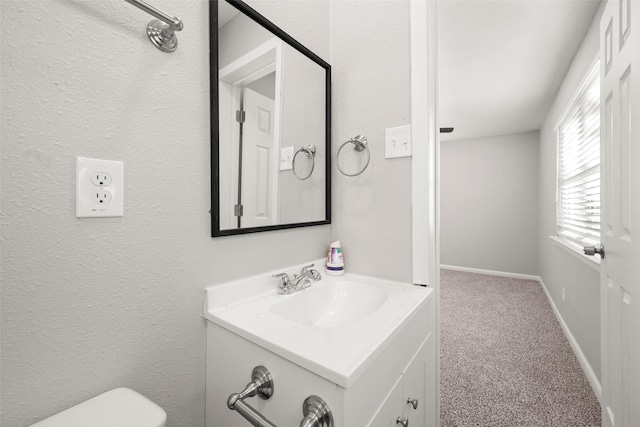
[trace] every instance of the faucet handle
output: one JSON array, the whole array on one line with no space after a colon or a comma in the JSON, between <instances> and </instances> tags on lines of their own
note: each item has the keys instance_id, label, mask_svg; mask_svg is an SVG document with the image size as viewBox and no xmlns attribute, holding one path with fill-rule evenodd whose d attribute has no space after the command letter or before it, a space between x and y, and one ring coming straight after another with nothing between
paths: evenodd
<instances>
[{"instance_id":1,"label":"faucet handle","mask_svg":"<svg viewBox=\"0 0 640 427\"><path fill-rule=\"evenodd\" d=\"M304 274L307 270L315 265L313 262L312 264L302 267L301 274Z\"/></svg>"},{"instance_id":2,"label":"faucet handle","mask_svg":"<svg viewBox=\"0 0 640 427\"><path fill-rule=\"evenodd\" d=\"M276 278L280 278L283 285L288 286L290 285L290 279L287 273L280 273L276 274L273 274L272 277Z\"/></svg>"},{"instance_id":3,"label":"faucet handle","mask_svg":"<svg viewBox=\"0 0 640 427\"><path fill-rule=\"evenodd\" d=\"M304 275L308 273L310 273L313 279L313 280L317 281L321 279L321 274L315 269L310 268L314 266L313 262L312 264L306 266L302 268L300 275Z\"/></svg>"}]
</instances>

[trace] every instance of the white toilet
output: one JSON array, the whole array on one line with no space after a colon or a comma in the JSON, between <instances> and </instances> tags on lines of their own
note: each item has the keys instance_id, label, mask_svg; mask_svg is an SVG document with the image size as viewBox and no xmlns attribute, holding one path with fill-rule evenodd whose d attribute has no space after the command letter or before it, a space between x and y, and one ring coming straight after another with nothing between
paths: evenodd
<instances>
[{"instance_id":1,"label":"white toilet","mask_svg":"<svg viewBox=\"0 0 640 427\"><path fill-rule=\"evenodd\" d=\"M43 420L32 425L31 427L165 427L166 421L166 412L152 401L133 390L126 388L118 388L106 392Z\"/></svg>"}]
</instances>

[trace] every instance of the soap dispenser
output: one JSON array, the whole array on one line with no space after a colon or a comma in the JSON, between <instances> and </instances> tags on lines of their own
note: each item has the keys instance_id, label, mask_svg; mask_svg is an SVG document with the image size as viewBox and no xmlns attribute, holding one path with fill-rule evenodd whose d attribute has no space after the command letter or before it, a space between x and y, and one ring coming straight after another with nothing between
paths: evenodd
<instances>
[{"instance_id":1,"label":"soap dispenser","mask_svg":"<svg viewBox=\"0 0 640 427\"><path fill-rule=\"evenodd\" d=\"M340 276L344 275L344 260L340 241L336 241L331 243L327 259L326 268L326 274L330 276Z\"/></svg>"}]
</instances>

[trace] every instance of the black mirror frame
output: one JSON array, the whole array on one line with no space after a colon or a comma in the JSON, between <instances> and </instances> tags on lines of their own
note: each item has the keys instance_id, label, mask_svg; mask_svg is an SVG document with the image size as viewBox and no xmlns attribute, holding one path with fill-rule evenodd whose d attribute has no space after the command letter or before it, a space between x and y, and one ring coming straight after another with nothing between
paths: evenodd
<instances>
[{"instance_id":1,"label":"black mirror frame","mask_svg":"<svg viewBox=\"0 0 640 427\"><path fill-rule=\"evenodd\" d=\"M331 81L331 66L314 53L300 43L241 0L209 0L210 76L210 99L211 149L211 199L212 237L236 235L267 231L287 229L330 224L331 220ZM316 63L325 69L326 82L325 99L325 139L326 143L325 178L325 219L320 221L305 222L255 227L220 230L220 208L219 144L218 59L218 1L226 1L246 15Z\"/></svg>"}]
</instances>

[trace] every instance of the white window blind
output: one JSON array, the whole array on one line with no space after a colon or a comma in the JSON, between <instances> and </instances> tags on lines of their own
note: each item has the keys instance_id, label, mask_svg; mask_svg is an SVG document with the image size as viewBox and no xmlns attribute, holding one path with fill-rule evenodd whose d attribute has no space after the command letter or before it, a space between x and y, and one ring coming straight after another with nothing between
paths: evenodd
<instances>
[{"instance_id":1,"label":"white window blind","mask_svg":"<svg viewBox=\"0 0 640 427\"><path fill-rule=\"evenodd\" d=\"M558 236L581 246L600 243L600 86L599 61L589 75L584 85L557 126L558 148L557 232Z\"/></svg>"}]
</instances>

